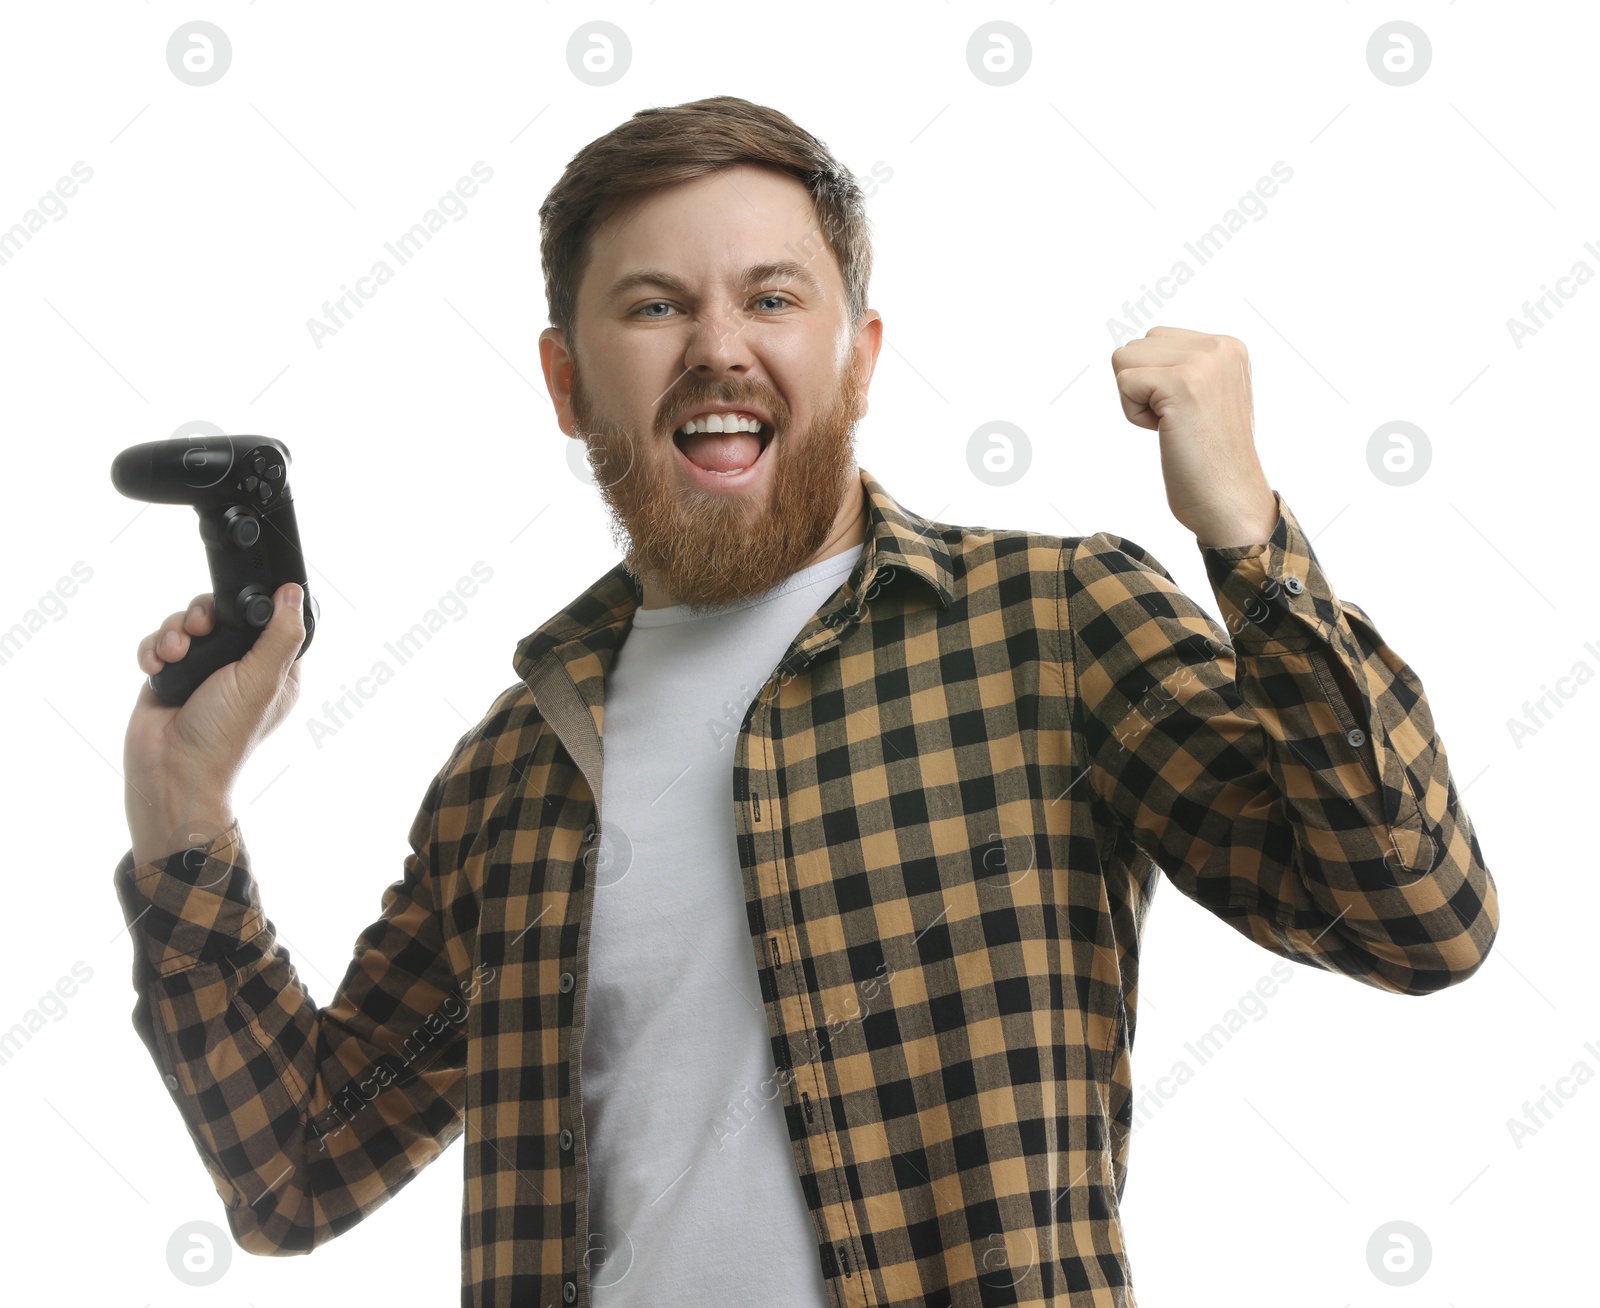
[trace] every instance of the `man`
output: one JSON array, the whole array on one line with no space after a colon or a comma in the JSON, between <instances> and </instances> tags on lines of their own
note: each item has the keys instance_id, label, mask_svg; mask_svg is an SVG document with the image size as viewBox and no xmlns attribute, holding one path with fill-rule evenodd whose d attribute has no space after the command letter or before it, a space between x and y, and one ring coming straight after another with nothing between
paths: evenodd
<instances>
[{"instance_id":1,"label":"man","mask_svg":"<svg viewBox=\"0 0 1600 1308\"><path fill-rule=\"evenodd\" d=\"M362 1220L465 1130L464 1304L1133 1305L1118 1212L1128 1161L1139 938L1157 872L1271 952L1400 994L1425 995L1474 974L1498 930L1498 903L1417 680L1358 607L1335 597L1294 517L1255 459L1246 354L1234 339L1160 327L1111 356L1126 416L1159 434L1168 507L1194 533L1228 629L1219 627L1131 540L957 527L910 513L852 455L884 329L865 299L871 260L859 191L821 144L773 109L723 97L642 113L579 152L541 210L549 314L540 357L562 431L584 441L625 558L517 646L517 676L432 780L411 831L412 852L327 1009L302 991L265 915L226 796L249 745L293 706L302 626L289 587L258 646L172 711L143 689L128 733L130 848L116 879L140 952L135 1022L172 1089L245 1250L303 1253ZM205 602L140 645L151 673L211 624Z\"/></svg>"}]
</instances>

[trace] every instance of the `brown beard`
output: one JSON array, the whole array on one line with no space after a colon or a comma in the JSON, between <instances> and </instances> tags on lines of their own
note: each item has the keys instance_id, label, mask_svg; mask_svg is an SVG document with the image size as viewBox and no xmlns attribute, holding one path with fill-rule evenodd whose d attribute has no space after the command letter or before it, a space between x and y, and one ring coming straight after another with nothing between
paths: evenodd
<instances>
[{"instance_id":1,"label":"brown beard","mask_svg":"<svg viewBox=\"0 0 1600 1308\"><path fill-rule=\"evenodd\" d=\"M685 375L657 404L656 430L647 442L636 441L634 431L595 412L575 364L571 382L571 403L578 434L585 440L596 483L610 515L612 536L631 575L665 587L674 601L695 613L768 592L806 564L830 535L844 497L859 479L854 464L855 399L860 372L851 352L834 395L804 433L791 429L788 405L766 385L729 379L713 383ZM762 455L766 486L759 491L710 492L691 486L672 462L682 458L668 426L678 414L701 404L761 407L773 417L774 433Z\"/></svg>"}]
</instances>

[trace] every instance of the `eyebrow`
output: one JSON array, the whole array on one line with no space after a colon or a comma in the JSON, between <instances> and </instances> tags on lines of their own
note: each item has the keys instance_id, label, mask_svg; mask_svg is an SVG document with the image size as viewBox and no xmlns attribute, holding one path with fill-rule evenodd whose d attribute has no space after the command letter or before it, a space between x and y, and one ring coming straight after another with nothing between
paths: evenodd
<instances>
[{"instance_id":1,"label":"eyebrow","mask_svg":"<svg viewBox=\"0 0 1600 1308\"><path fill-rule=\"evenodd\" d=\"M741 277L742 285L748 288L764 282L790 280L798 282L816 295L821 295L823 289L817 278L803 264L790 260L780 260L753 265L746 268ZM690 290L684 281L671 273L658 269L639 269L621 276L606 292L602 303L608 307L632 291L646 287L658 287L679 295L687 296Z\"/></svg>"}]
</instances>

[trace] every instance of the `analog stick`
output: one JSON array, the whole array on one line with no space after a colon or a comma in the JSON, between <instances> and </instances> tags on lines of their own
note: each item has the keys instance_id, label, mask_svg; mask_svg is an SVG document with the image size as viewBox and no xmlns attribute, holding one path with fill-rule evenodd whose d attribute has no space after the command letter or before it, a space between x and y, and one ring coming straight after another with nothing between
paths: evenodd
<instances>
[{"instance_id":1,"label":"analog stick","mask_svg":"<svg viewBox=\"0 0 1600 1308\"><path fill-rule=\"evenodd\" d=\"M261 527L259 519L250 510L238 505L229 507L224 516L225 533L231 545L242 550L254 546L260 537Z\"/></svg>"},{"instance_id":2,"label":"analog stick","mask_svg":"<svg viewBox=\"0 0 1600 1308\"><path fill-rule=\"evenodd\" d=\"M270 621L273 610L273 597L258 586L252 585L241 591L237 601L237 608L240 615L251 628L265 628Z\"/></svg>"}]
</instances>

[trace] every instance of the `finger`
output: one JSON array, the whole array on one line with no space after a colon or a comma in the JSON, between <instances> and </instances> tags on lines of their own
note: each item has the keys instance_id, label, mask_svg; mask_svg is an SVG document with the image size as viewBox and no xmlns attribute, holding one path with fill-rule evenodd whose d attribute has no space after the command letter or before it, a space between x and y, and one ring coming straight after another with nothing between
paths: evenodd
<instances>
[{"instance_id":1,"label":"finger","mask_svg":"<svg viewBox=\"0 0 1600 1308\"><path fill-rule=\"evenodd\" d=\"M205 635L211 631L215 623L215 613L211 595L207 594L196 597L184 615L183 630L192 635Z\"/></svg>"},{"instance_id":2,"label":"finger","mask_svg":"<svg viewBox=\"0 0 1600 1308\"><path fill-rule=\"evenodd\" d=\"M182 614L175 614L170 616L158 629L142 638L138 647L138 662L140 667L152 672L159 671L161 664L165 661L162 650L170 651L167 641L168 635L182 619Z\"/></svg>"},{"instance_id":3,"label":"finger","mask_svg":"<svg viewBox=\"0 0 1600 1308\"><path fill-rule=\"evenodd\" d=\"M1159 368L1137 367L1124 369L1117 377L1119 400L1126 418L1130 423L1151 430L1159 430L1159 421L1152 404L1163 378L1164 370Z\"/></svg>"},{"instance_id":4,"label":"finger","mask_svg":"<svg viewBox=\"0 0 1600 1308\"><path fill-rule=\"evenodd\" d=\"M1200 343L1168 336L1148 336L1126 342L1113 353L1113 368L1118 372L1130 368L1169 367L1189 362L1201 347Z\"/></svg>"},{"instance_id":5,"label":"finger","mask_svg":"<svg viewBox=\"0 0 1600 1308\"><path fill-rule=\"evenodd\" d=\"M267 696L275 692L294 665L294 659L306 639L303 614L296 604L288 602L285 593L289 586L286 582L273 593L274 609L269 624L241 660L241 678Z\"/></svg>"},{"instance_id":6,"label":"finger","mask_svg":"<svg viewBox=\"0 0 1600 1308\"><path fill-rule=\"evenodd\" d=\"M152 648L157 658L167 662L177 661L187 652L189 639L183 628L188 616L188 610L171 613L152 637Z\"/></svg>"}]
</instances>

